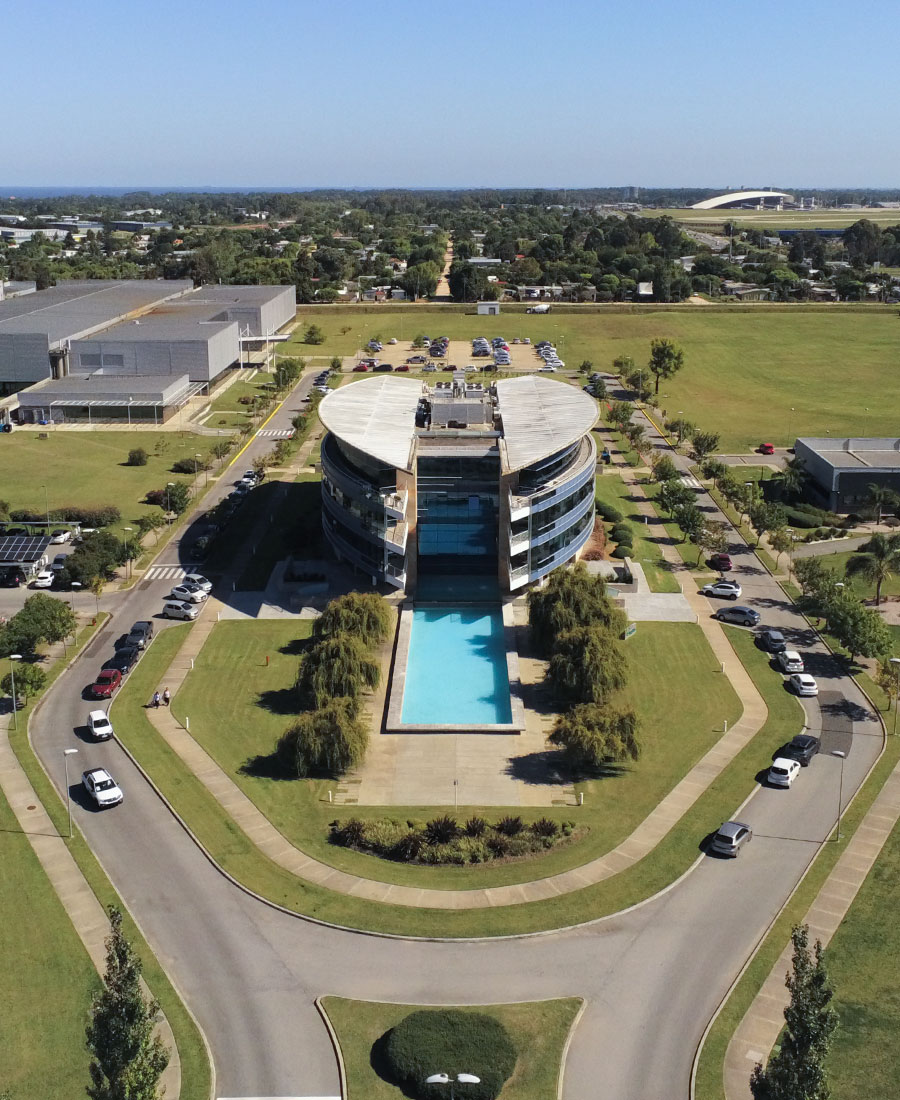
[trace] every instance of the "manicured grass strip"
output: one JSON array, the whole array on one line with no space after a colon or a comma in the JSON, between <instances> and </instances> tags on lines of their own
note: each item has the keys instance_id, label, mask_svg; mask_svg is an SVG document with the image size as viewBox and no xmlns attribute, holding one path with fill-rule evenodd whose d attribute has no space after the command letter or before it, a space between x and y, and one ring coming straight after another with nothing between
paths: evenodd
<instances>
[{"instance_id":1,"label":"manicured grass strip","mask_svg":"<svg viewBox=\"0 0 900 1100\"><path fill-rule=\"evenodd\" d=\"M74 838L69 842L69 849L94 893L104 907L115 905L123 911L125 932L142 959L144 977L172 1027L181 1061L182 1085L180 1100L209 1100L211 1084L211 1068L200 1032L94 855L76 825ZM18 731L10 734L10 742L19 761L58 831L63 835L68 826L65 806L34 753L28 740L22 715L30 712L31 703L20 715ZM131 676L135 676L156 646L165 639L168 631L163 631L154 642ZM104 612L97 628L89 627L79 635L78 646L82 647L106 617ZM51 683L63 670L63 663L58 663L50 673ZM166 651L164 658L167 668L174 653Z\"/></svg>"},{"instance_id":2,"label":"manicured grass strip","mask_svg":"<svg viewBox=\"0 0 900 1100\"><path fill-rule=\"evenodd\" d=\"M617 507L631 527L634 538L634 553L630 556L641 565L652 591L670 593L680 592L680 586L669 565L664 558L655 536L660 527L658 522L645 523L645 518L640 512L636 501L631 500L632 493L619 474L607 468L604 472L596 477L596 498L599 503L605 503Z\"/></svg>"},{"instance_id":3,"label":"manicured grass strip","mask_svg":"<svg viewBox=\"0 0 900 1100\"><path fill-rule=\"evenodd\" d=\"M894 1057L896 1029L900 1024L894 975L897 948L896 908L889 903L897 896L900 848L896 828L829 949L829 970L837 991L836 1006L842 1018L829 1062L834 1100L879 1100L896 1094L900 1081L900 1065ZM884 753L864 786L842 817L842 842L824 842L810 870L786 906L713 1025L702 1050L697 1071L695 1100L724 1100L723 1067L728 1043L790 937L792 926L801 921L900 757L900 739L889 739ZM854 963L860 953L866 954L864 973L854 976ZM874 1087L886 1079L894 1082L894 1087ZM753 1066L747 1063L748 1081ZM867 946L866 936L874 937ZM844 940L844 929L851 928ZM845 1018L849 1031L844 1033Z\"/></svg>"},{"instance_id":4,"label":"manicured grass strip","mask_svg":"<svg viewBox=\"0 0 900 1100\"><path fill-rule=\"evenodd\" d=\"M567 1036L581 1004L577 997L555 1000L484 1006L460 1006L460 1010L481 1013L495 1018L506 1028L518 1052L516 1069L499 1094L499 1100L549 1100L556 1095L562 1054ZM347 1082L347 1100L401 1100L405 1093L378 1074L372 1063L378 1064L377 1050L373 1056L373 1047L379 1039L411 1013L420 1010L423 1006L390 1004L326 997L321 1002L337 1035L345 1066Z\"/></svg>"},{"instance_id":5,"label":"manicured grass strip","mask_svg":"<svg viewBox=\"0 0 900 1100\"><path fill-rule=\"evenodd\" d=\"M515 813L528 822L542 817L575 822L586 829L583 838L522 862L440 867L405 865L328 844L328 822L351 817L426 821L441 812L434 807L397 807L335 806L326 800L333 781L287 780L270 774L265 767L243 768L249 759L268 756L292 717L286 712L296 707L291 691L299 663L296 641L310 636L311 620L224 621L215 627L173 703L177 717L190 717L191 733L269 819L295 845L321 861L362 876L406 885L442 889L476 889L525 881L579 866L621 843L722 734L724 719L732 726L741 713L740 702L720 670L699 626L689 623L642 623L624 646L630 669L630 686L624 696L641 717L641 761L609 769L608 777L580 783L584 806L516 808ZM474 812L493 821L504 813L495 807L462 807L456 815L461 821Z\"/></svg>"},{"instance_id":6,"label":"manicured grass strip","mask_svg":"<svg viewBox=\"0 0 900 1100\"><path fill-rule=\"evenodd\" d=\"M6 963L0 970L0 1001L3 1005L3 1025L0 1029L0 1081L13 1098L40 1097L44 1100L65 1100L82 1095L90 1079L84 1033L92 993L100 981L90 959L10 807L0 793L0 860L3 870L3 885L0 891L0 954Z\"/></svg>"},{"instance_id":7,"label":"manicured grass strip","mask_svg":"<svg viewBox=\"0 0 900 1100\"><path fill-rule=\"evenodd\" d=\"M143 706L151 684L160 683L168 663L157 639L121 693L117 705L127 721L116 722L129 747L220 866L249 889L299 913L336 924L401 935L449 937L495 936L532 932L594 920L640 902L671 883L697 859L703 838L732 814L753 787L755 774L777 746L799 729L803 720L799 704L784 692L768 668L762 677L765 656L754 649L738 651L757 681L772 712L758 735L732 762L656 849L637 865L597 885L547 901L493 909L460 911L411 909L402 906L374 904L313 886L292 876L261 856L196 778L189 773L148 722ZM145 684L133 678L140 670L148 672Z\"/></svg>"}]
</instances>

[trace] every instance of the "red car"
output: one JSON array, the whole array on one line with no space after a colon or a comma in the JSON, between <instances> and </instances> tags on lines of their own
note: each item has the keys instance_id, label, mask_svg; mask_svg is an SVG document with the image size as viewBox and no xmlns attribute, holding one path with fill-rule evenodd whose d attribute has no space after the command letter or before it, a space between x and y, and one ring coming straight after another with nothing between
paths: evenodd
<instances>
[{"instance_id":1,"label":"red car","mask_svg":"<svg viewBox=\"0 0 900 1100\"><path fill-rule=\"evenodd\" d=\"M758 452L765 455L770 455L774 454L775 448L773 444L769 443L762 443L758 448Z\"/></svg>"},{"instance_id":2,"label":"red car","mask_svg":"<svg viewBox=\"0 0 900 1100\"><path fill-rule=\"evenodd\" d=\"M357 373L369 371L369 366L364 363L359 363L353 368L353 372Z\"/></svg>"},{"instance_id":3,"label":"red car","mask_svg":"<svg viewBox=\"0 0 900 1100\"><path fill-rule=\"evenodd\" d=\"M732 569L732 561L730 557L727 553L716 553L711 556L710 560L710 564L712 568L720 572L728 571Z\"/></svg>"},{"instance_id":4,"label":"red car","mask_svg":"<svg viewBox=\"0 0 900 1100\"><path fill-rule=\"evenodd\" d=\"M410 367L405 364L400 364L395 369L396 372L410 372Z\"/></svg>"},{"instance_id":5,"label":"red car","mask_svg":"<svg viewBox=\"0 0 900 1100\"><path fill-rule=\"evenodd\" d=\"M92 697L96 699L105 699L110 698L115 690L120 686L122 679L122 673L117 669L104 669L99 674L96 680L89 690Z\"/></svg>"}]
</instances>

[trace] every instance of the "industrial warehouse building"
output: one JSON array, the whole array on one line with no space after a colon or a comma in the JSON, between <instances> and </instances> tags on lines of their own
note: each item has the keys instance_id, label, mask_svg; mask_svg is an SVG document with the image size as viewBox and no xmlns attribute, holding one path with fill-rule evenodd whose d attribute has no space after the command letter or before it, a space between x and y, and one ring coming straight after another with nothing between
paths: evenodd
<instances>
[{"instance_id":1,"label":"industrial warehouse building","mask_svg":"<svg viewBox=\"0 0 900 1100\"><path fill-rule=\"evenodd\" d=\"M869 503L871 485L886 487L900 494L900 439L896 438L798 438L794 448L796 458L802 461L811 480L811 486L819 501L830 510L841 514L861 512Z\"/></svg>"},{"instance_id":2,"label":"industrial warehouse building","mask_svg":"<svg viewBox=\"0 0 900 1100\"><path fill-rule=\"evenodd\" d=\"M190 281L71 281L30 295L0 301L0 396L17 394L20 420L138 418L165 420L193 394L207 392L211 383L226 370L243 362L242 350L276 339L278 330L294 319L296 300L294 286L211 286L194 289Z\"/></svg>"},{"instance_id":3,"label":"industrial warehouse building","mask_svg":"<svg viewBox=\"0 0 900 1100\"><path fill-rule=\"evenodd\" d=\"M321 449L323 530L336 554L377 581L414 593L430 577L495 578L504 593L537 581L580 554L593 533L596 449L591 430L599 415L594 400L573 386L536 376L500 380L487 390L458 371L452 383L442 381L431 387L413 380L385 377L362 380L328 394L319 405L319 415L328 432Z\"/></svg>"}]
</instances>

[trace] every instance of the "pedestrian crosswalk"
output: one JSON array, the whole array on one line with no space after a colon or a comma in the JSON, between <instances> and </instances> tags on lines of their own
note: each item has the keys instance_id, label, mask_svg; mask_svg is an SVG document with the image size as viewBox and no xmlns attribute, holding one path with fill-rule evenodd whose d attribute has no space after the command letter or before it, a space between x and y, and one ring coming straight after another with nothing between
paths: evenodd
<instances>
[{"instance_id":1,"label":"pedestrian crosswalk","mask_svg":"<svg viewBox=\"0 0 900 1100\"><path fill-rule=\"evenodd\" d=\"M185 576L187 571L182 566L168 565L152 566L145 575L145 579L150 580L165 580L181 581Z\"/></svg>"},{"instance_id":2,"label":"pedestrian crosswalk","mask_svg":"<svg viewBox=\"0 0 900 1100\"><path fill-rule=\"evenodd\" d=\"M679 479L679 484L692 489L701 490L702 486L698 479L692 475L688 474Z\"/></svg>"},{"instance_id":3,"label":"pedestrian crosswalk","mask_svg":"<svg viewBox=\"0 0 900 1100\"><path fill-rule=\"evenodd\" d=\"M257 431L257 437L277 439L290 439L295 433L295 429L291 428L282 429L272 428L264 428Z\"/></svg>"}]
</instances>

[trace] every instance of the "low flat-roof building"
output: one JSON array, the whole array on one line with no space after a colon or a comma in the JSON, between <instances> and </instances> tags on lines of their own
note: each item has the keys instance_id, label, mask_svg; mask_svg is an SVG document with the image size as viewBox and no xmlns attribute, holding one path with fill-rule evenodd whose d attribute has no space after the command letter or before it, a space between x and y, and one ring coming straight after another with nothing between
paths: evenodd
<instances>
[{"instance_id":1,"label":"low flat-roof building","mask_svg":"<svg viewBox=\"0 0 900 1100\"><path fill-rule=\"evenodd\" d=\"M494 575L505 592L523 587L578 556L593 533L596 450L591 431L598 415L596 403L576 387L534 375L499 381L487 390L458 371L453 380L429 386L415 380L386 377L365 379L334 391L322 400L318 412L328 432L321 449L323 530L336 554L378 581L413 592L421 576Z\"/></svg>"},{"instance_id":2,"label":"low flat-roof building","mask_svg":"<svg viewBox=\"0 0 900 1100\"><path fill-rule=\"evenodd\" d=\"M73 420L92 422L117 419L127 423L151 421L155 424L166 422L190 397L203 390L203 383L193 383L187 374L156 376L137 375L126 377L96 373L86 375L70 375L63 379L48 379L29 387L18 395L18 423L63 422Z\"/></svg>"},{"instance_id":3,"label":"low flat-roof building","mask_svg":"<svg viewBox=\"0 0 900 1100\"><path fill-rule=\"evenodd\" d=\"M884 486L900 493L900 438L826 438L798 438L794 446L796 458L801 460L810 476L812 489L826 508L837 513L859 512L868 504L870 485Z\"/></svg>"}]
</instances>

